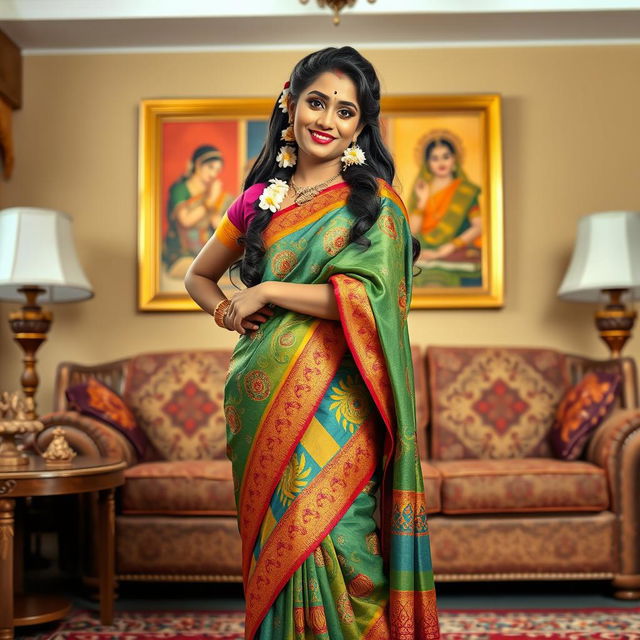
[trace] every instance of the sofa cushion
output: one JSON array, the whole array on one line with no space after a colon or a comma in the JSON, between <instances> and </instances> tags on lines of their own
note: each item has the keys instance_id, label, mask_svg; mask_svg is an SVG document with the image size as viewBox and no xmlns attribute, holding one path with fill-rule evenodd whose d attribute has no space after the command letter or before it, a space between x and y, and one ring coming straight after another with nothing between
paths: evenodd
<instances>
[{"instance_id":1,"label":"sofa cushion","mask_svg":"<svg viewBox=\"0 0 640 640\"><path fill-rule=\"evenodd\" d=\"M155 457L168 460L222 459L226 457L226 422L223 404L224 384L228 369L230 352L223 350L213 351L196 350L139 355L130 360L125 381L124 398L157 453ZM155 459L149 455L146 460Z\"/></svg>"},{"instance_id":2,"label":"sofa cushion","mask_svg":"<svg viewBox=\"0 0 640 640\"><path fill-rule=\"evenodd\" d=\"M620 380L620 375L616 373L602 372L589 372L575 385L568 390L562 400L556 412L555 419L550 432L550 444L555 455L560 458L568 460L575 460L580 456L593 432L605 418L616 400L616 393Z\"/></svg>"},{"instance_id":3,"label":"sofa cushion","mask_svg":"<svg viewBox=\"0 0 640 640\"><path fill-rule=\"evenodd\" d=\"M443 460L470 458L498 459L551 456L548 435L557 405L569 384L565 355L546 349L450 347L431 347L427 349L431 430L431 458Z\"/></svg>"},{"instance_id":4,"label":"sofa cushion","mask_svg":"<svg viewBox=\"0 0 640 640\"><path fill-rule=\"evenodd\" d=\"M91 375L85 382L66 388L65 393L69 409L75 410L82 414L95 418L113 427L127 438L135 449L139 457L144 457L149 443L144 431L139 427L133 414L120 395Z\"/></svg>"},{"instance_id":5,"label":"sofa cushion","mask_svg":"<svg viewBox=\"0 0 640 640\"><path fill-rule=\"evenodd\" d=\"M439 471L430 463L422 458L421 464L424 483L426 503L427 507L427 513L435 513L441 511L441 501L442 477Z\"/></svg>"},{"instance_id":6,"label":"sofa cushion","mask_svg":"<svg viewBox=\"0 0 640 640\"><path fill-rule=\"evenodd\" d=\"M528 458L495 461L483 460L432 461L442 476L442 512L449 514L570 511L600 511L608 508L609 502L608 486L604 470L593 464L581 461L564 461L551 458Z\"/></svg>"},{"instance_id":7,"label":"sofa cushion","mask_svg":"<svg viewBox=\"0 0 640 640\"><path fill-rule=\"evenodd\" d=\"M227 460L211 460L209 461L165 461L142 463L128 468L125 472L125 482L122 492L122 513L186 514L201 515L234 515L236 511L231 463Z\"/></svg>"}]
</instances>

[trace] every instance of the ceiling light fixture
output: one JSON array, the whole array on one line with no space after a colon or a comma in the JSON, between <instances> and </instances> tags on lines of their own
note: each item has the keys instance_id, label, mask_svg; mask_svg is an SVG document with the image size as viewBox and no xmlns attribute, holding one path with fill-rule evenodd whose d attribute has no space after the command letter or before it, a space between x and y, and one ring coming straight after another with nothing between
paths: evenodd
<instances>
[{"instance_id":1,"label":"ceiling light fixture","mask_svg":"<svg viewBox=\"0 0 640 640\"><path fill-rule=\"evenodd\" d=\"M321 9L327 6L333 11L333 22L336 26L340 24L340 11L346 7L351 7L355 5L356 0L317 0L318 5ZM300 0L301 4L306 5L309 0ZM368 0L371 5L377 0Z\"/></svg>"}]
</instances>

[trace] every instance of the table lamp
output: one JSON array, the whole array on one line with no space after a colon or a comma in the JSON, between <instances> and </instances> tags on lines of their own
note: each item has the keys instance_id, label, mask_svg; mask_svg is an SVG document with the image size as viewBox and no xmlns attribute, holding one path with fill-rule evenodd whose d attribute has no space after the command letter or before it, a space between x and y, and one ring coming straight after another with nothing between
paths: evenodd
<instances>
[{"instance_id":1,"label":"table lamp","mask_svg":"<svg viewBox=\"0 0 640 640\"><path fill-rule=\"evenodd\" d=\"M608 305L595 313L596 325L602 339L609 347L612 359L620 357L624 345L630 337L636 317L635 310L627 308L623 297L633 299L640 295L640 212L624 211L612 211L591 214L583 217L579 222L576 242L570 264L558 292L559 298L580 302L601 302L605 293L608 297Z\"/></svg>"},{"instance_id":2,"label":"table lamp","mask_svg":"<svg viewBox=\"0 0 640 640\"><path fill-rule=\"evenodd\" d=\"M9 313L9 321L15 340L21 347L24 353L21 382L25 398L31 398L28 420L37 419L35 395L39 380L35 367L35 353L45 339L52 320L52 313L41 308L36 300L40 295L40 302L57 303L85 300L93 297L93 291L78 261L72 234L72 219L68 214L52 210L28 207L15 207L0 211L0 301L25 302L20 311Z\"/></svg>"}]
</instances>

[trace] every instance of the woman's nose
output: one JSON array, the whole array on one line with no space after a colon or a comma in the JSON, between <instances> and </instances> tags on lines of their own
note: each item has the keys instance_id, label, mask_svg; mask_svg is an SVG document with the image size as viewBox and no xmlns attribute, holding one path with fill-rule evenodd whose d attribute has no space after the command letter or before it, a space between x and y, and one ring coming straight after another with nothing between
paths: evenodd
<instances>
[{"instance_id":1,"label":"woman's nose","mask_svg":"<svg viewBox=\"0 0 640 640\"><path fill-rule=\"evenodd\" d=\"M319 113L317 120L318 125L324 129L331 129L333 126L333 117L331 109L325 109Z\"/></svg>"}]
</instances>

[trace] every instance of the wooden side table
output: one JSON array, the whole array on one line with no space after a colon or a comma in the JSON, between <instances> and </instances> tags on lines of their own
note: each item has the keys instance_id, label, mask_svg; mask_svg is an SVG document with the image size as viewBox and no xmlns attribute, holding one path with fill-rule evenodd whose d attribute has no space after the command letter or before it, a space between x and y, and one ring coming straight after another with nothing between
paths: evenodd
<instances>
[{"instance_id":1,"label":"wooden side table","mask_svg":"<svg viewBox=\"0 0 640 640\"><path fill-rule=\"evenodd\" d=\"M23 599L16 598L14 611L14 575L13 558L15 501L21 497L47 496L91 492L98 492L99 516L98 525L100 529L98 548L100 587L100 616L102 624L111 624L113 617L115 549L115 511L114 496L115 488L124 483L125 462L117 459L78 456L65 466L52 466L36 455L30 458L29 465L18 468L0 467L0 640L12 640L14 626L46 622L64 617L71 607L59 598L53 597L48 601L27 596Z\"/></svg>"}]
</instances>

